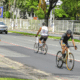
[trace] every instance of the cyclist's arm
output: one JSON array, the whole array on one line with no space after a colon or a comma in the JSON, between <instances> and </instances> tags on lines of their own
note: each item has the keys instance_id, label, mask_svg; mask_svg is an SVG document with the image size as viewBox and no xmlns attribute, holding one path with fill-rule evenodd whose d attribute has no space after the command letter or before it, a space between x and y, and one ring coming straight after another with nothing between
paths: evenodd
<instances>
[{"instance_id":1,"label":"cyclist's arm","mask_svg":"<svg viewBox=\"0 0 80 80\"><path fill-rule=\"evenodd\" d=\"M75 48L75 43L73 38L72 41L72 42Z\"/></svg>"},{"instance_id":2,"label":"cyclist's arm","mask_svg":"<svg viewBox=\"0 0 80 80\"><path fill-rule=\"evenodd\" d=\"M42 28L40 26L40 29L38 31L36 36L38 36L38 35L40 32Z\"/></svg>"},{"instance_id":3,"label":"cyclist's arm","mask_svg":"<svg viewBox=\"0 0 80 80\"><path fill-rule=\"evenodd\" d=\"M61 38L61 46L63 46L63 42L65 35L64 33Z\"/></svg>"},{"instance_id":4,"label":"cyclist's arm","mask_svg":"<svg viewBox=\"0 0 80 80\"><path fill-rule=\"evenodd\" d=\"M75 48L75 44L74 39L72 34L71 36L72 42Z\"/></svg>"},{"instance_id":5,"label":"cyclist's arm","mask_svg":"<svg viewBox=\"0 0 80 80\"><path fill-rule=\"evenodd\" d=\"M62 45L63 41L64 40L61 40L61 46L64 46Z\"/></svg>"}]
</instances>

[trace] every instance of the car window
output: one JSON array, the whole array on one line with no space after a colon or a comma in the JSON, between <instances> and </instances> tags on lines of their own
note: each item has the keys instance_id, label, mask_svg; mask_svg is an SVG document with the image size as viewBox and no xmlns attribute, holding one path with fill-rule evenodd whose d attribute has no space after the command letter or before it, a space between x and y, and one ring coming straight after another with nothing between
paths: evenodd
<instances>
[{"instance_id":1,"label":"car window","mask_svg":"<svg viewBox=\"0 0 80 80\"><path fill-rule=\"evenodd\" d=\"M0 25L6 25L2 22L0 22Z\"/></svg>"}]
</instances>

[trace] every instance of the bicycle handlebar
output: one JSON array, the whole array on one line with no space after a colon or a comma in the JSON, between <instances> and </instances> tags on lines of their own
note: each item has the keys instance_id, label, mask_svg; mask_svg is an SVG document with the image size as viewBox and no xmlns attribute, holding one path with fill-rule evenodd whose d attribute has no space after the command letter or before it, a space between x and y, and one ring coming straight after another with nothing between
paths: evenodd
<instances>
[{"instance_id":1,"label":"bicycle handlebar","mask_svg":"<svg viewBox=\"0 0 80 80\"><path fill-rule=\"evenodd\" d=\"M73 46L67 46L70 47L75 47ZM76 48L78 47L76 46L75 46Z\"/></svg>"}]
</instances>

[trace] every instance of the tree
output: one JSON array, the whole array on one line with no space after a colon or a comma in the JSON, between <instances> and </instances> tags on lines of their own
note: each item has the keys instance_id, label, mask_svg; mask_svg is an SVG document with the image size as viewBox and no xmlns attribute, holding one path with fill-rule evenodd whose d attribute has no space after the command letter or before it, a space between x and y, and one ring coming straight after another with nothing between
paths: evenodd
<instances>
[{"instance_id":1,"label":"tree","mask_svg":"<svg viewBox=\"0 0 80 80\"><path fill-rule=\"evenodd\" d=\"M40 8L38 11L39 6L38 8L38 3L39 5L38 0L16 0L16 7L20 8L21 10L25 11L25 10L30 13L34 12L40 19L45 18L45 21L48 27L48 20L51 10L55 7L58 0L49 0L49 6L46 6L46 13ZM14 0L9 0L8 0L8 4L9 2L10 1L10 4L13 5L14 5ZM44 8L44 5L43 6ZM47 10L47 8L48 8L48 9ZM43 14L43 15L42 16L42 14Z\"/></svg>"},{"instance_id":2,"label":"tree","mask_svg":"<svg viewBox=\"0 0 80 80\"><path fill-rule=\"evenodd\" d=\"M56 7L55 12L55 17L62 18L70 16L67 14L66 13L62 8L62 6L58 7L60 8ZM58 8L58 9L57 10L57 8Z\"/></svg>"},{"instance_id":3,"label":"tree","mask_svg":"<svg viewBox=\"0 0 80 80\"><path fill-rule=\"evenodd\" d=\"M35 11L36 16L37 15L39 19L44 19L45 17L45 16L44 12L42 8L38 9L40 10Z\"/></svg>"},{"instance_id":4,"label":"tree","mask_svg":"<svg viewBox=\"0 0 80 80\"><path fill-rule=\"evenodd\" d=\"M46 7L46 13L44 12L43 11L41 8L38 10L39 7L38 6L39 2L38 4L38 0L18 0L22 3L19 3L19 7L23 8L24 9L28 11L26 12L34 12L40 19L45 18L45 21L48 27L48 20L51 10L55 7L57 2L59 1L57 0L49 0L49 6L46 6L47 8ZM50 8L48 9L47 10L48 7Z\"/></svg>"},{"instance_id":5,"label":"tree","mask_svg":"<svg viewBox=\"0 0 80 80\"><path fill-rule=\"evenodd\" d=\"M61 9L55 10L56 17L66 18L75 19L76 17L77 11L76 7L80 6L78 5L79 1L80 0L61 0L62 2L62 3L59 8ZM61 17L60 15L61 13Z\"/></svg>"},{"instance_id":6,"label":"tree","mask_svg":"<svg viewBox=\"0 0 80 80\"><path fill-rule=\"evenodd\" d=\"M27 10L28 13L34 13L32 12L36 13L37 16L38 14L37 10L38 12L38 0L26 0L26 5L25 6Z\"/></svg>"},{"instance_id":7,"label":"tree","mask_svg":"<svg viewBox=\"0 0 80 80\"><path fill-rule=\"evenodd\" d=\"M57 0L49 0L49 7L48 11L45 15L45 21L48 27L48 20L51 10L55 7L57 2L59 1Z\"/></svg>"}]
</instances>

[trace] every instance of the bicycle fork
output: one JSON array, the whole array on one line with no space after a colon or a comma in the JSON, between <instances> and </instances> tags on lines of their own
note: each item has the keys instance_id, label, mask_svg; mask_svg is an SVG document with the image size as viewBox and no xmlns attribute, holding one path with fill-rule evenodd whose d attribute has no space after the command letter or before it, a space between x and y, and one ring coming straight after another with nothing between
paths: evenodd
<instances>
[{"instance_id":1,"label":"bicycle fork","mask_svg":"<svg viewBox=\"0 0 80 80\"><path fill-rule=\"evenodd\" d=\"M68 60L70 60L70 55L69 57L70 50L68 48Z\"/></svg>"}]
</instances>

